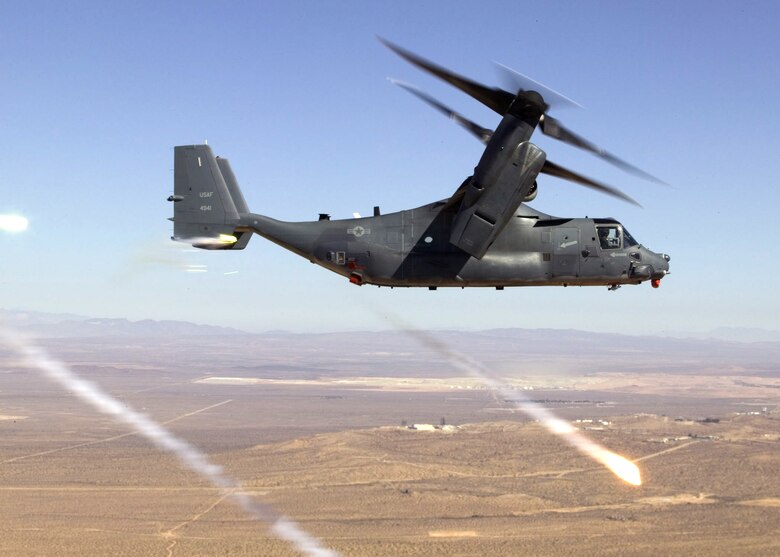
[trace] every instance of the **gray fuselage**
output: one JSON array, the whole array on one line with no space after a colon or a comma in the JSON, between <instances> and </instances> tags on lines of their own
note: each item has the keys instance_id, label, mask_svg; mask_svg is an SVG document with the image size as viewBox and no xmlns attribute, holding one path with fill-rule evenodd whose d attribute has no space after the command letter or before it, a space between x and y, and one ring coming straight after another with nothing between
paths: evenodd
<instances>
[{"instance_id":1,"label":"gray fuselage","mask_svg":"<svg viewBox=\"0 0 780 557\"><path fill-rule=\"evenodd\" d=\"M241 214L239 229L254 232L358 284L398 287L485 287L567 285L598 285L615 286L662 279L669 271L668 256L655 253L640 245L614 219L558 218L535 211L523 203L480 260L474 257L449 242L455 211L445 200L409 210L372 217L291 223L256 214Z\"/></svg>"}]
</instances>

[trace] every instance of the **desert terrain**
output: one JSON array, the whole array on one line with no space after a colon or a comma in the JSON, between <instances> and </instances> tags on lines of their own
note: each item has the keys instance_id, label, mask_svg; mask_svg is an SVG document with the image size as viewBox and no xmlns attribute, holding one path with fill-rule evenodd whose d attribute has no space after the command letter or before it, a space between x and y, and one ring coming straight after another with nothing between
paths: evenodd
<instances>
[{"instance_id":1,"label":"desert terrain","mask_svg":"<svg viewBox=\"0 0 780 557\"><path fill-rule=\"evenodd\" d=\"M780 347L777 343L734 343L580 335L581 345L571 332L438 333L440 337L494 369L508 389L548 407L605 446L635 461L643 474L643 486L630 487L513 409L512 400L495 395L401 333L139 336L49 337L38 341L75 371L203 450L260 500L272 504L342 555L779 555L780 547ZM268 535L265 525L248 517L220 492L127 429L102 416L19 362L12 350L0 350L0 555L297 555L291 546ZM453 426L428 432L407 428L413 423ZM559 347L561 334L569 335L565 350ZM603 348L581 352L581 346Z\"/></svg>"}]
</instances>

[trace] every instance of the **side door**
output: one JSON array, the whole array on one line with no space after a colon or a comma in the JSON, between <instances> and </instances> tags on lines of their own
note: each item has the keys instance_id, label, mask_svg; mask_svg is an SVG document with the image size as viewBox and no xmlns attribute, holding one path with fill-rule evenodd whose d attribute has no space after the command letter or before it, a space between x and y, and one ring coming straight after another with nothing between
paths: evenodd
<instances>
[{"instance_id":1,"label":"side door","mask_svg":"<svg viewBox=\"0 0 780 557\"><path fill-rule=\"evenodd\" d=\"M580 232L579 228L569 227L556 227L553 231L553 277L576 277L579 273L579 263L581 247L580 242Z\"/></svg>"},{"instance_id":2,"label":"side door","mask_svg":"<svg viewBox=\"0 0 780 557\"><path fill-rule=\"evenodd\" d=\"M581 258L580 261L580 277L591 278L599 277L604 274L604 267L599 242L595 225L591 224L585 224L582 229L581 238L582 245L580 249Z\"/></svg>"}]
</instances>

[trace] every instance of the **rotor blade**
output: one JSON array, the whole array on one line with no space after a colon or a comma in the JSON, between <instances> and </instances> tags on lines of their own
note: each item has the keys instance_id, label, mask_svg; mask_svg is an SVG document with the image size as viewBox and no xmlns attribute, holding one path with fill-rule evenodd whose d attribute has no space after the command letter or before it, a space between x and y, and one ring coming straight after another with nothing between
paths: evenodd
<instances>
[{"instance_id":1,"label":"rotor blade","mask_svg":"<svg viewBox=\"0 0 780 557\"><path fill-rule=\"evenodd\" d=\"M626 194L615 188L593 180L569 170L552 162L548 158L542 168L541 172L549 175L580 184L611 196L615 197L639 207L642 205Z\"/></svg>"},{"instance_id":2,"label":"rotor blade","mask_svg":"<svg viewBox=\"0 0 780 557\"><path fill-rule=\"evenodd\" d=\"M579 103L523 74L498 62L494 62L502 72L506 83L516 92L520 90L527 91L535 91L541 95L548 106L557 108L568 107L584 108Z\"/></svg>"},{"instance_id":3,"label":"rotor blade","mask_svg":"<svg viewBox=\"0 0 780 557\"><path fill-rule=\"evenodd\" d=\"M490 88L454 73L406 50L378 36L378 38L383 44L400 56L415 66L436 76L471 96L499 114L503 116L514 100L515 95L498 88Z\"/></svg>"},{"instance_id":4,"label":"rotor blade","mask_svg":"<svg viewBox=\"0 0 780 557\"><path fill-rule=\"evenodd\" d=\"M650 174L622 160L601 148L564 127L557 119L545 114L540 123L540 127L543 133L548 136L559 140L570 145L586 150L596 155L627 172L643 178L657 183L664 184L665 182Z\"/></svg>"},{"instance_id":5,"label":"rotor blade","mask_svg":"<svg viewBox=\"0 0 780 557\"><path fill-rule=\"evenodd\" d=\"M487 144L493 134L492 130L482 127L461 115L422 91L414 86L398 80L390 79L392 83L401 87L433 107L464 128L479 139L482 143Z\"/></svg>"}]
</instances>

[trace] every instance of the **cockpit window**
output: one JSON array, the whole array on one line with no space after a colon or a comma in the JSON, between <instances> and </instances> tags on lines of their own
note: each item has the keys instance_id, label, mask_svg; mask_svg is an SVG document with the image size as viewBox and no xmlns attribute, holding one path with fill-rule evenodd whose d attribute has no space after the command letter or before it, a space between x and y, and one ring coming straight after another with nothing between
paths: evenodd
<instances>
[{"instance_id":1,"label":"cockpit window","mask_svg":"<svg viewBox=\"0 0 780 557\"><path fill-rule=\"evenodd\" d=\"M600 244L602 249L619 249L621 246L621 230L619 226L598 226L598 235Z\"/></svg>"},{"instance_id":2,"label":"cockpit window","mask_svg":"<svg viewBox=\"0 0 780 557\"><path fill-rule=\"evenodd\" d=\"M632 247L638 245L638 243L628 231L624 228L623 227L624 246L627 247Z\"/></svg>"}]
</instances>

